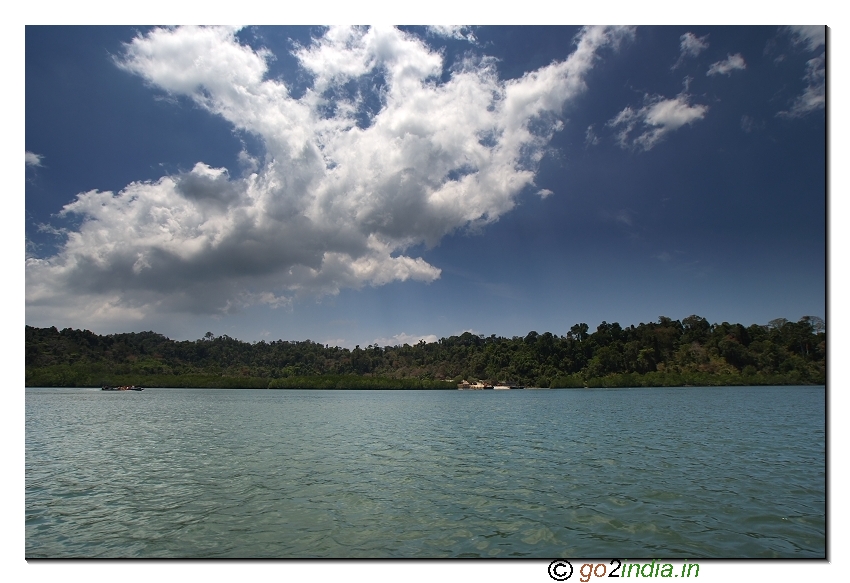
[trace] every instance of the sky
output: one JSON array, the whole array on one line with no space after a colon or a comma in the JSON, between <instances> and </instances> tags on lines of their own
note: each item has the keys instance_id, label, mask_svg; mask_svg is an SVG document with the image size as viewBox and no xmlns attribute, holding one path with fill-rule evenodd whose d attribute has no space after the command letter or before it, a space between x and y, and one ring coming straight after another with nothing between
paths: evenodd
<instances>
[{"instance_id":1,"label":"sky","mask_svg":"<svg viewBox=\"0 0 850 583\"><path fill-rule=\"evenodd\" d=\"M25 33L25 144L26 324L82 328L101 334L152 330L178 340L225 334L244 341L305 340L346 347L425 342L465 332L512 337L533 331L565 334L574 323L618 322L624 326L697 314L715 323L765 324L774 318L826 317L826 192L825 31L823 26L674 26L619 27L540 26L155 28L136 26L27 26Z\"/></svg>"}]
</instances>

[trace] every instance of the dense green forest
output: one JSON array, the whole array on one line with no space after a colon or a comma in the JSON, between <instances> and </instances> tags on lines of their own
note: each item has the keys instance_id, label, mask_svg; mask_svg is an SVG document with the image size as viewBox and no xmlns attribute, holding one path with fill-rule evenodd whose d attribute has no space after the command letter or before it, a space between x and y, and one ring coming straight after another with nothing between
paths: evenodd
<instances>
[{"instance_id":1,"label":"dense green forest","mask_svg":"<svg viewBox=\"0 0 850 583\"><path fill-rule=\"evenodd\" d=\"M825 384L826 333L823 319L806 316L795 322L777 318L766 325L711 324L704 318L692 315L680 321L661 316L657 322L623 328L619 324L602 322L592 334L585 323L575 325L563 335L531 331L524 337L507 338L466 333L430 343L386 347L372 345L352 350L305 341L243 342L225 335L216 337L210 332L197 341L174 341L154 332L126 333L101 336L85 330L26 327L26 386L91 386L130 384L157 387L285 388L453 388L463 379L551 388L590 387L712 385Z\"/></svg>"}]
</instances>

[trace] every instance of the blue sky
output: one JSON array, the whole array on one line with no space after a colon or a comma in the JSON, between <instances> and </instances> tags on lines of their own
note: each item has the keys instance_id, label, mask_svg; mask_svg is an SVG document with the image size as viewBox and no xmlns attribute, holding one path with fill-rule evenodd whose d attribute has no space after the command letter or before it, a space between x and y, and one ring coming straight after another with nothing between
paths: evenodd
<instances>
[{"instance_id":1,"label":"blue sky","mask_svg":"<svg viewBox=\"0 0 850 583\"><path fill-rule=\"evenodd\" d=\"M246 27L239 29L29 26L26 30L26 324L87 329L100 333L153 330L176 339L197 339L208 331L245 340L304 339L345 346L430 340L467 331L508 336L547 331L562 335L576 322L630 324L698 314L714 322L766 323L776 317L826 316L826 202L825 37L823 27L731 26L362 28Z\"/></svg>"}]
</instances>

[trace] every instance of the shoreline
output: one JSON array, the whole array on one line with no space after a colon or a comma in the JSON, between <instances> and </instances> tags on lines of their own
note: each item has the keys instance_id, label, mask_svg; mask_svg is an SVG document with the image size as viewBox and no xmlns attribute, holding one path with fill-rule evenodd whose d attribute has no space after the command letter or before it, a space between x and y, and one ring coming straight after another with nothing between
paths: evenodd
<instances>
[{"instance_id":1,"label":"shoreline","mask_svg":"<svg viewBox=\"0 0 850 583\"><path fill-rule=\"evenodd\" d=\"M513 389L506 391L495 391L490 389L478 390L471 390L452 388L392 387L361 386L357 387L332 387L298 386L285 387L229 386L189 386L176 384L168 385L156 385L142 384L136 385L149 389L167 389L230 390L273 390L277 391L300 390L323 391L356 391L360 390L381 391L433 391L492 392L543 391L585 390L610 389L667 388L721 388L784 387L826 387L826 383L795 383L733 384L667 385L624 385L565 387L529 387ZM101 387L90 385L75 386L69 385L25 385L25 389L58 389L69 388L102 390ZM106 391L126 393L139 391Z\"/></svg>"}]
</instances>

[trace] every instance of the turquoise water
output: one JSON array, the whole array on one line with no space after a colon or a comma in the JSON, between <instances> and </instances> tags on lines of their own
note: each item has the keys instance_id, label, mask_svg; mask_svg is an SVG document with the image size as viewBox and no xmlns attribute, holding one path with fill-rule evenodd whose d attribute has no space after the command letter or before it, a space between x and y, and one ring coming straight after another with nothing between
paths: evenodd
<instances>
[{"instance_id":1,"label":"turquoise water","mask_svg":"<svg viewBox=\"0 0 850 583\"><path fill-rule=\"evenodd\" d=\"M504 391L307 391L160 389L119 393L88 389L26 389L26 557L683 557L825 557L825 390L822 386L709 388Z\"/></svg>"}]
</instances>

